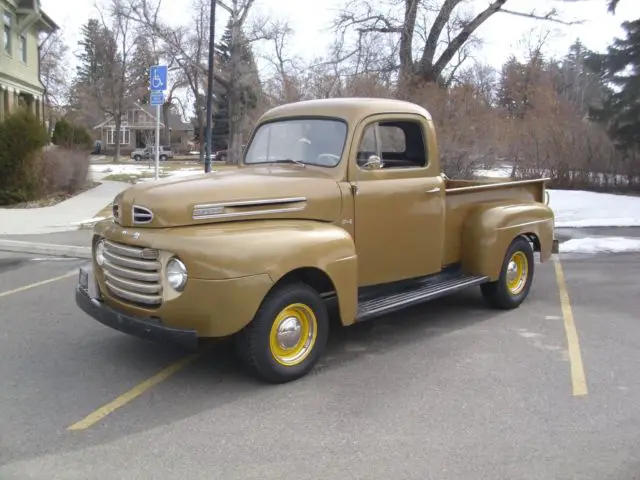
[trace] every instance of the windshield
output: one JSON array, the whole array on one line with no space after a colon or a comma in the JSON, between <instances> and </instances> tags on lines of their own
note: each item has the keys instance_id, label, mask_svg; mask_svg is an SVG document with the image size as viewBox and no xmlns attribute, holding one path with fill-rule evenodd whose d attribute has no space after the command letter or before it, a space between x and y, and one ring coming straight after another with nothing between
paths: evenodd
<instances>
[{"instance_id":1,"label":"windshield","mask_svg":"<svg viewBox=\"0 0 640 480\"><path fill-rule=\"evenodd\" d=\"M335 167L340 161L346 138L347 126L344 121L332 119L290 119L269 122L260 126L253 137L245 156L244 164L254 164L279 162L286 163L296 163L329 167Z\"/></svg>"}]
</instances>

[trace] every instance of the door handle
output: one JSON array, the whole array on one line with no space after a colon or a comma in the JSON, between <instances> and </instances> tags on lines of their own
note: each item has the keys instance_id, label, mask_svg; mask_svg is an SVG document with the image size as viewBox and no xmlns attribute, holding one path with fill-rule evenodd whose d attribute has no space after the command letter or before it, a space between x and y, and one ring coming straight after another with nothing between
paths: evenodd
<instances>
[{"instance_id":1,"label":"door handle","mask_svg":"<svg viewBox=\"0 0 640 480\"><path fill-rule=\"evenodd\" d=\"M426 191L425 193L436 193L440 192L440 188L436 187Z\"/></svg>"}]
</instances>

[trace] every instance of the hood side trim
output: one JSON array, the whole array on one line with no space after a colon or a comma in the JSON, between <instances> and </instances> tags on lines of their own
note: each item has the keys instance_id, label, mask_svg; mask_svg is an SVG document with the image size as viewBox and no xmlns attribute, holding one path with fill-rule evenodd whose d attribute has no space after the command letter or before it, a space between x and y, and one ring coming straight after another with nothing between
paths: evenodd
<instances>
[{"instance_id":1,"label":"hood side trim","mask_svg":"<svg viewBox=\"0 0 640 480\"><path fill-rule=\"evenodd\" d=\"M223 218L249 216L285 213L301 211L305 209L307 200L306 197L286 197L279 198L252 200L205 204L199 204L194 206L192 216L193 220L199 220ZM246 210L230 212L224 210L235 207L248 208ZM271 206L279 206L281 207L269 209L252 209L249 207L254 207Z\"/></svg>"}]
</instances>

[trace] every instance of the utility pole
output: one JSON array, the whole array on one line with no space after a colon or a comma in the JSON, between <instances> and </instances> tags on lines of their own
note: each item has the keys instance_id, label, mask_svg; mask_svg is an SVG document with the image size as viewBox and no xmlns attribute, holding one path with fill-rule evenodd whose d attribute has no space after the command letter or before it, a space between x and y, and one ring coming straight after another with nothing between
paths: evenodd
<instances>
[{"instance_id":1,"label":"utility pole","mask_svg":"<svg viewBox=\"0 0 640 480\"><path fill-rule=\"evenodd\" d=\"M205 149L205 172L208 173L211 171L211 140L212 124L213 96L214 70L214 56L215 20L216 0L211 0L210 13L209 38L208 67L207 102L206 107Z\"/></svg>"}]
</instances>

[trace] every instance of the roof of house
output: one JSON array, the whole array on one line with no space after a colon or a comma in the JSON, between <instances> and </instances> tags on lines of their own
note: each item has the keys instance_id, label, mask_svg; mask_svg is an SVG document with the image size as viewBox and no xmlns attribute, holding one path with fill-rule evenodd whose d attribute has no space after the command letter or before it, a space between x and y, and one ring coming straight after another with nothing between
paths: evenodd
<instances>
[{"instance_id":1,"label":"roof of house","mask_svg":"<svg viewBox=\"0 0 640 480\"><path fill-rule=\"evenodd\" d=\"M181 117L170 110L167 120L170 128L176 130L192 130L194 126L190 123L186 123L182 121ZM148 113L154 118L156 114L156 107L148 104L143 104L145 105L140 105L141 109ZM163 112L160 108L160 121L164 123Z\"/></svg>"},{"instance_id":2,"label":"roof of house","mask_svg":"<svg viewBox=\"0 0 640 480\"><path fill-rule=\"evenodd\" d=\"M173 112L169 111L168 120L169 128L176 131L193 131L193 125L182 121L181 117ZM156 107L148 104L136 104L136 108L143 111L149 115L152 119L156 119ZM109 118L92 128L97 129L113 123L113 119ZM164 125L163 112L160 108L160 122L163 127Z\"/></svg>"}]
</instances>

